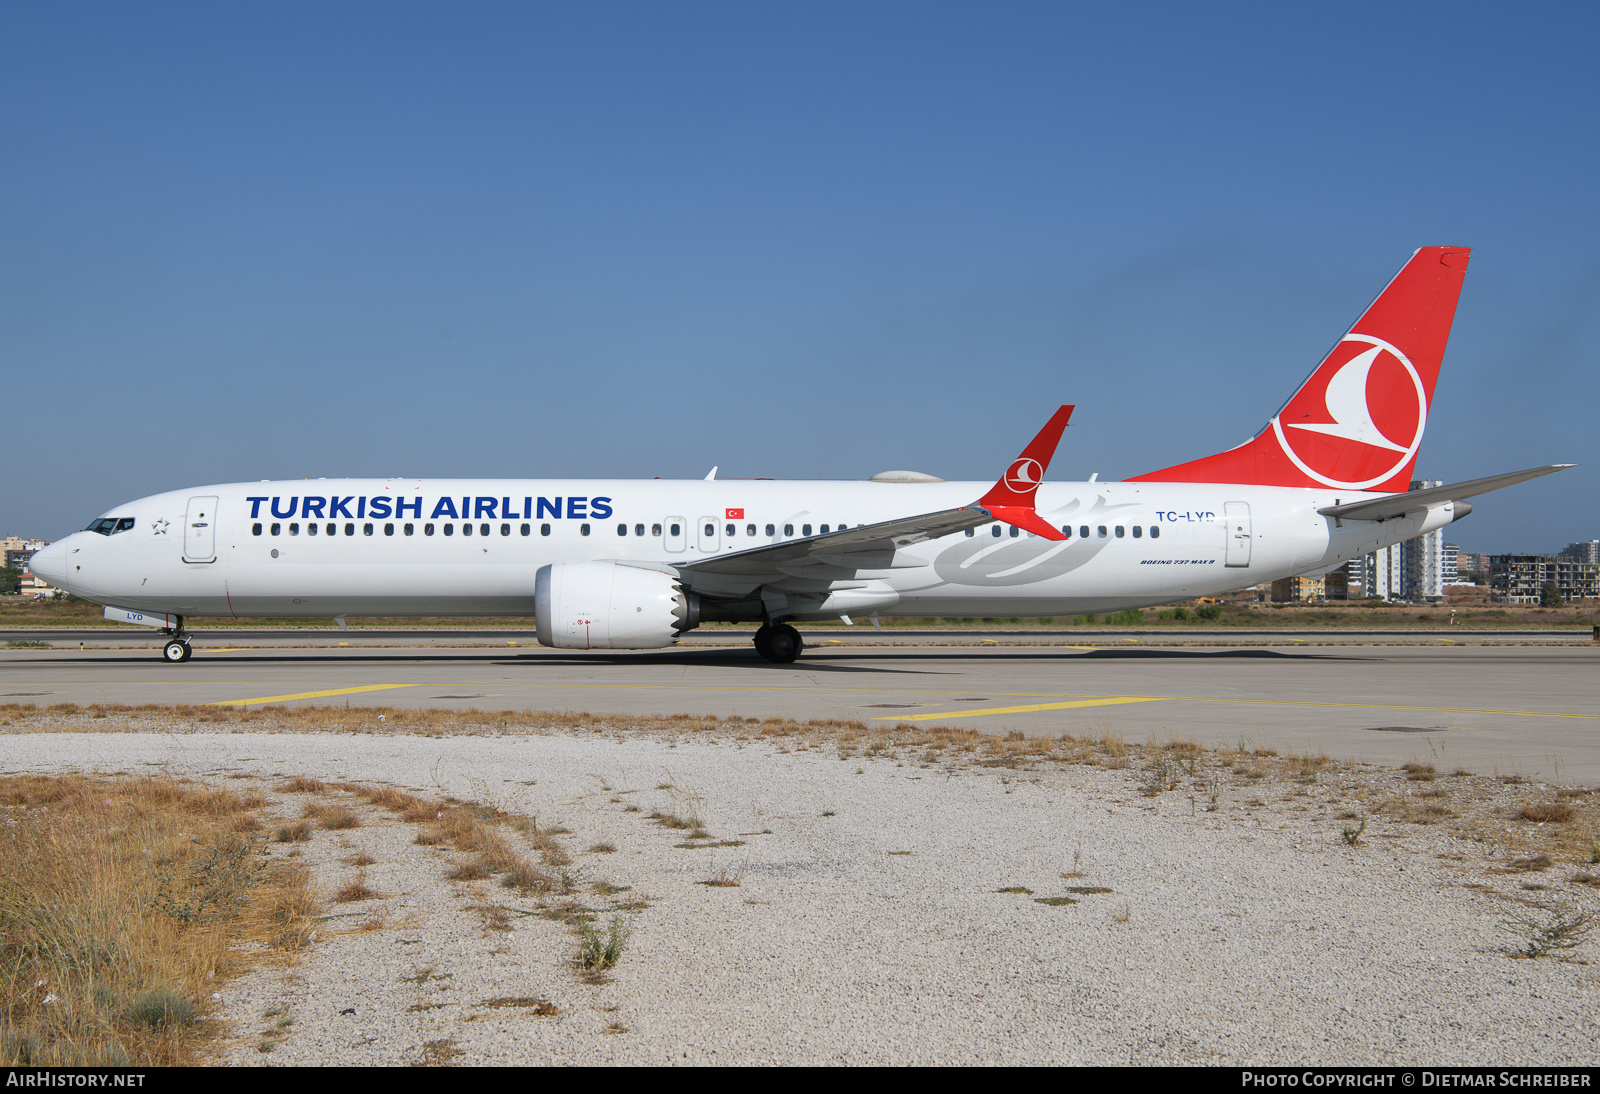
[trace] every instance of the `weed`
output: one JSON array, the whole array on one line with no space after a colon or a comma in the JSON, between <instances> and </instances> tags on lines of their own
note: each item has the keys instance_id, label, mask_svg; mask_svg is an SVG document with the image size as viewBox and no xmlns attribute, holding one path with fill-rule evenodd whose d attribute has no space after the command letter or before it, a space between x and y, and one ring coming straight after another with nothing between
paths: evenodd
<instances>
[{"instance_id":1,"label":"weed","mask_svg":"<svg viewBox=\"0 0 1600 1094\"><path fill-rule=\"evenodd\" d=\"M1542 823L1560 823L1570 820L1574 814L1571 807L1563 803L1532 803L1521 808L1519 815L1525 820Z\"/></svg>"},{"instance_id":2,"label":"weed","mask_svg":"<svg viewBox=\"0 0 1600 1094\"><path fill-rule=\"evenodd\" d=\"M1359 826L1353 827L1347 824L1342 829L1341 834L1346 844L1352 847L1358 845L1369 821L1366 816L1362 814L1359 818Z\"/></svg>"},{"instance_id":3,"label":"weed","mask_svg":"<svg viewBox=\"0 0 1600 1094\"><path fill-rule=\"evenodd\" d=\"M452 1066L455 1059L465 1054L454 1039L447 1038L428 1041L424 1044L420 1064L427 1067Z\"/></svg>"},{"instance_id":4,"label":"weed","mask_svg":"<svg viewBox=\"0 0 1600 1094\"><path fill-rule=\"evenodd\" d=\"M369 888L366 884L365 871L363 870L352 880L339 889L334 898L335 902L344 903L356 902L376 897L382 895Z\"/></svg>"},{"instance_id":5,"label":"weed","mask_svg":"<svg viewBox=\"0 0 1600 1094\"><path fill-rule=\"evenodd\" d=\"M128 1008L128 1017L130 1022L153 1029L160 1029L191 1024L195 1018L194 1010L188 1000L172 989L163 987L142 992Z\"/></svg>"},{"instance_id":6,"label":"weed","mask_svg":"<svg viewBox=\"0 0 1600 1094\"><path fill-rule=\"evenodd\" d=\"M717 868L713 861L713 866L710 878L699 883L711 887L739 887L748 866L748 858L736 868L729 867Z\"/></svg>"},{"instance_id":7,"label":"weed","mask_svg":"<svg viewBox=\"0 0 1600 1094\"><path fill-rule=\"evenodd\" d=\"M1113 915L1113 919L1120 924L1126 924L1130 922L1131 918L1131 906L1126 903L1117 911Z\"/></svg>"},{"instance_id":8,"label":"weed","mask_svg":"<svg viewBox=\"0 0 1600 1094\"><path fill-rule=\"evenodd\" d=\"M1063 897L1034 898L1033 902L1052 907L1056 907L1073 905L1079 902L1071 897Z\"/></svg>"},{"instance_id":9,"label":"weed","mask_svg":"<svg viewBox=\"0 0 1600 1094\"><path fill-rule=\"evenodd\" d=\"M280 826L276 831L273 838L277 843L305 842L310 840L312 832L311 824L301 821L292 825Z\"/></svg>"},{"instance_id":10,"label":"weed","mask_svg":"<svg viewBox=\"0 0 1600 1094\"><path fill-rule=\"evenodd\" d=\"M1033 890L1020 886L1012 886L995 890L996 893L1015 894L1032 895Z\"/></svg>"},{"instance_id":11,"label":"weed","mask_svg":"<svg viewBox=\"0 0 1600 1094\"><path fill-rule=\"evenodd\" d=\"M1081 869L1082 848L1080 844L1075 850L1073 868L1070 872L1065 872L1060 876L1070 879L1081 878L1085 876Z\"/></svg>"},{"instance_id":12,"label":"weed","mask_svg":"<svg viewBox=\"0 0 1600 1094\"><path fill-rule=\"evenodd\" d=\"M557 1015L560 1011L547 997L500 997L484 1001L483 1005L492 1008L516 1007L525 1009L537 1016L548 1017Z\"/></svg>"},{"instance_id":13,"label":"weed","mask_svg":"<svg viewBox=\"0 0 1600 1094\"><path fill-rule=\"evenodd\" d=\"M1504 922L1503 927L1519 941L1516 957L1538 958L1554 952L1570 950L1582 944L1593 929L1595 922L1594 913L1580 911L1567 904L1541 907L1542 915L1516 916Z\"/></svg>"},{"instance_id":14,"label":"weed","mask_svg":"<svg viewBox=\"0 0 1600 1094\"><path fill-rule=\"evenodd\" d=\"M591 853L615 853L617 850L617 846L609 842L600 842L590 846L587 850Z\"/></svg>"},{"instance_id":15,"label":"weed","mask_svg":"<svg viewBox=\"0 0 1600 1094\"><path fill-rule=\"evenodd\" d=\"M631 921L618 913L609 920L606 936L602 937L591 920L582 924L582 941L578 956L578 965L592 978L615 966L631 933Z\"/></svg>"}]
</instances>

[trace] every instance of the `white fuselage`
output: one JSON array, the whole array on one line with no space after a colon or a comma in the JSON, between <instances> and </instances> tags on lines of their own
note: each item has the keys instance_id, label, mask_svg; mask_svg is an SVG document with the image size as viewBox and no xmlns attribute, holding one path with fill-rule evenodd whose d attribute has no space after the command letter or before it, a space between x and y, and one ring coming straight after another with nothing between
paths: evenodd
<instances>
[{"instance_id":1,"label":"white fuselage","mask_svg":"<svg viewBox=\"0 0 1600 1094\"><path fill-rule=\"evenodd\" d=\"M533 614L536 571L547 564L606 559L669 569L785 540L969 505L989 484L742 480L391 480L271 482L209 486L148 497L107 511L125 530L75 533L37 555L35 571L76 595L119 608L186 616L297 617ZM1070 528L1070 539L1057 543L999 523L898 549L881 569L840 574L839 589L875 589L874 609L887 616L1051 616L1119 610L1214 594L1329 566L1449 523L1450 511L1437 509L1388 521L1335 521L1317 509L1376 495L1345 491L1214 484L1056 482L1039 487L1036 510L1053 526ZM722 576L697 581L697 591L730 597L751 595L757 582ZM812 568L802 577L828 582L828 570ZM827 610L793 615L796 619L839 614Z\"/></svg>"}]
</instances>

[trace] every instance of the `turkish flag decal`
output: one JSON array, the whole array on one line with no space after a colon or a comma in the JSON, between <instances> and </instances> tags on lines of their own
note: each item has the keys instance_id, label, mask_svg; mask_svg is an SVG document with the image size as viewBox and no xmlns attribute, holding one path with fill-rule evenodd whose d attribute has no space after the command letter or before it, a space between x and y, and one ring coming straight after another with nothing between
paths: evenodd
<instances>
[{"instance_id":1,"label":"turkish flag decal","mask_svg":"<svg viewBox=\"0 0 1600 1094\"><path fill-rule=\"evenodd\" d=\"M744 508L727 508L725 511L725 519L735 520L744 518Z\"/></svg>"}]
</instances>

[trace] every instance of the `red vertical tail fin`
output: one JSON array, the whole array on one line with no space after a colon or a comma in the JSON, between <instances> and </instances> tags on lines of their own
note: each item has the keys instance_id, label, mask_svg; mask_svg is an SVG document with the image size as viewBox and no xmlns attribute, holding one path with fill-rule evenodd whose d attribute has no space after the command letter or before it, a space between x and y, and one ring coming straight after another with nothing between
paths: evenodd
<instances>
[{"instance_id":1,"label":"red vertical tail fin","mask_svg":"<svg viewBox=\"0 0 1600 1094\"><path fill-rule=\"evenodd\" d=\"M1286 404L1254 438L1237 448L1133 478L1129 481L1211 482L1401 492L1408 488L1470 254L1470 247L1429 247L1418 250Z\"/></svg>"}]
</instances>

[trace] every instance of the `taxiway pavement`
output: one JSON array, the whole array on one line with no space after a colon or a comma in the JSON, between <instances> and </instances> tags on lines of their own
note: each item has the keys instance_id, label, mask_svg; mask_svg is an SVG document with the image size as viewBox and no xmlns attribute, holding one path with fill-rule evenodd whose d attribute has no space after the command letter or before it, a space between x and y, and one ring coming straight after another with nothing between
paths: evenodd
<instances>
[{"instance_id":1,"label":"taxiway pavement","mask_svg":"<svg viewBox=\"0 0 1600 1094\"><path fill-rule=\"evenodd\" d=\"M728 645L685 645L670 650L620 653L555 651L536 647L383 647L374 642L322 648L234 648L197 634L195 658L182 666L163 663L153 649L11 649L0 651L0 703L290 704L580 711L609 714L704 714L950 724L996 733L1119 735L1130 741L1192 737L1208 745L1266 747L1392 764L1417 759L1439 766L1600 785L1600 645L1319 645L1154 647L1124 640L1076 645L814 645L794 665L770 665L733 634Z\"/></svg>"}]
</instances>

